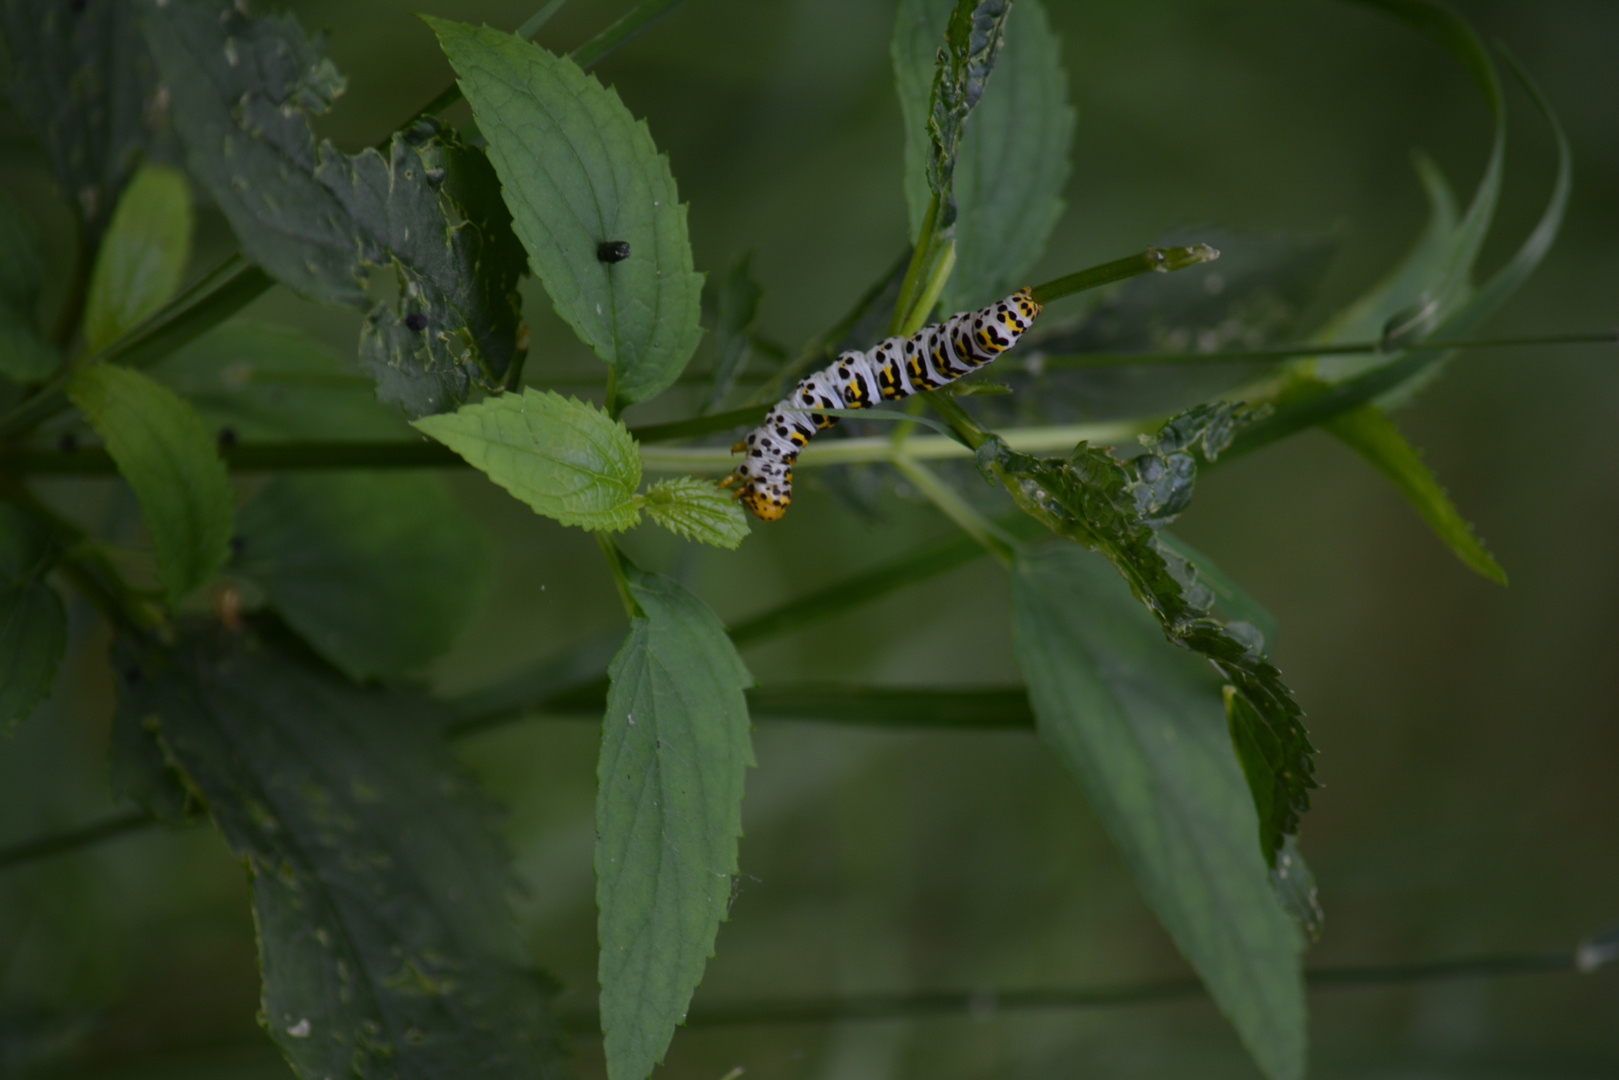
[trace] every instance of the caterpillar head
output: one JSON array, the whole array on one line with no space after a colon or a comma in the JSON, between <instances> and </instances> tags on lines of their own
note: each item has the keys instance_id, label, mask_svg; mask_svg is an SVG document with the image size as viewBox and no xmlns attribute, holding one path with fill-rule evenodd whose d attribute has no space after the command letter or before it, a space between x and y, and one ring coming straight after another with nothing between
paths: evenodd
<instances>
[{"instance_id":1,"label":"caterpillar head","mask_svg":"<svg viewBox=\"0 0 1619 1080\"><path fill-rule=\"evenodd\" d=\"M790 493L785 492L774 494L757 484L751 484L742 490L739 498L742 505L754 515L764 521L775 521L780 519L785 513L790 500Z\"/></svg>"}]
</instances>

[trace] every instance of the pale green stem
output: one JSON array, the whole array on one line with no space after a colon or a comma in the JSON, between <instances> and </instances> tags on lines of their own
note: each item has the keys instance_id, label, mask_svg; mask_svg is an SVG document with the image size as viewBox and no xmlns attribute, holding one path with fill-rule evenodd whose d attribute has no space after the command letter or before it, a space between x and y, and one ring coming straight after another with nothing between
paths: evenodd
<instances>
[{"instance_id":1,"label":"pale green stem","mask_svg":"<svg viewBox=\"0 0 1619 1080\"><path fill-rule=\"evenodd\" d=\"M1018 428L1002 433L1003 441L1021 454L1071 450L1080 440L1100 445L1113 445L1156 426L1153 420ZM795 468L893 461L899 455L887 436L814 442L798 457ZM673 447L641 445L642 467L655 472L728 473L734 465L733 455L724 447ZM953 439L942 436L918 436L906 441L902 456L916 461L973 458L973 451Z\"/></svg>"},{"instance_id":2,"label":"pale green stem","mask_svg":"<svg viewBox=\"0 0 1619 1080\"><path fill-rule=\"evenodd\" d=\"M1004 566L1011 567L1014 557L1014 548L1008 538L926 467L908 455L900 454L892 459L893 466L942 512L983 547Z\"/></svg>"}]
</instances>

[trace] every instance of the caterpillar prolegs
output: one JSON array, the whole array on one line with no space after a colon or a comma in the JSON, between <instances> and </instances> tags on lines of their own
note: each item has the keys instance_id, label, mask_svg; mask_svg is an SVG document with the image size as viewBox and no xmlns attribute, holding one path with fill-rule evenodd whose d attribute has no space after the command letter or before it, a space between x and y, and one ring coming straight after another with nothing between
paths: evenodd
<instances>
[{"instance_id":1,"label":"caterpillar prolegs","mask_svg":"<svg viewBox=\"0 0 1619 1080\"><path fill-rule=\"evenodd\" d=\"M818 431L836 425L838 417L804 410L814 408L867 409L880 400L900 400L920 391L948 384L989 362L1016 343L1042 309L1025 287L1003 300L977 311L958 313L943 322L927 326L909 337L889 337L868 351L842 352L832 364L800 381L791 393L774 406L761 425L733 446L732 453L745 452L747 456L722 483L722 487L736 484L739 501L754 515L769 522L781 518L791 500L792 467L800 451Z\"/></svg>"}]
</instances>

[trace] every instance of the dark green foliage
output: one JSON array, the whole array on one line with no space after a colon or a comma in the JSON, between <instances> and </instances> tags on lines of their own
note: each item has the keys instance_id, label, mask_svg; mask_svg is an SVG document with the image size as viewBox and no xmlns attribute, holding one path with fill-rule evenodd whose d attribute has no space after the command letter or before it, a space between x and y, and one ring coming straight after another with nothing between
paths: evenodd
<instances>
[{"instance_id":1,"label":"dark green foliage","mask_svg":"<svg viewBox=\"0 0 1619 1080\"><path fill-rule=\"evenodd\" d=\"M1079 780L1152 907L1269 1078L1302 1077L1306 1038L1299 936L1273 898L1264 863L1253 843L1254 817L1220 717L1218 683L1196 658L1171 647L1099 558L1063 544L1020 557L1013 572L1013 623L1015 648L1042 736Z\"/></svg>"},{"instance_id":2,"label":"dark green foliage","mask_svg":"<svg viewBox=\"0 0 1619 1080\"><path fill-rule=\"evenodd\" d=\"M428 117L392 137L385 156L372 149L350 157L314 137L309 120L325 112L344 90L344 81L323 54L323 42L307 38L291 16L251 18L195 0L147 7L142 21L167 86L192 173L222 208L248 255L276 280L313 299L369 310L361 342L361 358L378 382L378 395L417 415L451 409L477 383L494 386L517 359L518 299L515 284L525 267L492 171L481 153ZM370 271L390 269L399 275L399 298L394 307L372 305L365 292Z\"/></svg>"},{"instance_id":3,"label":"dark green foliage","mask_svg":"<svg viewBox=\"0 0 1619 1080\"><path fill-rule=\"evenodd\" d=\"M66 643L66 616L60 596L43 578L52 561L50 549L34 523L13 506L0 503L0 731L6 732L31 713L38 702L50 693Z\"/></svg>"},{"instance_id":4,"label":"dark green foliage","mask_svg":"<svg viewBox=\"0 0 1619 1080\"><path fill-rule=\"evenodd\" d=\"M278 477L263 487L243 508L239 521L240 555L232 568L257 583L276 610L314 649L355 680L413 672L449 648L476 609L487 572L487 554L482 536L448 495L440 478L429 474L344 472L335 474Z\"/></svg>"},{"instance_id":5,"label":"dark green foliage","mask_svg":"<svg viewBox=\"0 0 1619 1080\"><path fill-rule=\"evenodd\" d=\"M1223 625L1210 615L1214 595L1197 582L1194 568L1160 542L1155 531L1170 521L1190 497L1198 456L1210 461L1226 446L1246 416L1239 406L1200 406L1168 422L1155 439L1145 440L1147 452L1127 463L1082 443L1068 459L1040 459L1012 452L996 439L979 450L1000 476L1019 507L1057 533L1105 555L1158 620L1167 639L1202 655L1252 706L1275 745L1275 752L1256 757L1239 744L1245 769L1262 771L1269 798L1255 803L1261 814L1261 846L1269 862L1309 806L1309 789L1315 786L1312 746L1300 720L1302 713L1276 668L1264 656L1246 624Z\"/></svg>"},{"instance_id":6,"label":"dark green foliage","mask_svg":"<svg viewBox=\"0 0 1619 1080\"><path fill-rule=\"evenodd\" d=\"M719 924L728 913L732 878L736 873L744 773L753 762L744 690L753 681L718 620L700 600L668 579L629 569L630 592L641 611L612 664L598 771L596 871L602 1019L609 1080L641 1080L660 1061L711 956Z\"/></svg>"},{"instance_id":7,"label":"dark green foliage","mask_svg":"<svg viewBox=\"0 0 1619 1080\"><path fill-rule=\"evenodd\" d=\"M84 226L79 243L86 252L94 252L122 190L143 156L152 150L163 116L151 59L136 28L135 5L125 2L62 0L7 0L0 4L0 37L11 65L12 80L5 90L7 103L23 119L44 150L63 192Z\"/></svg>"},{"instance_id":8,"label":"dark green foliage","mask_svg":"<svg viewBox=\"0 0 1619 1080\"><path fill-rule=\"evenodd\" d=\"M37 239L21 210L0 190L0 375L22 382L40 381L53 371L59 361L56 352L40 337L35 316L42 280L43 271Z\"/></svg>"},{"instance_id":9,"label":"dark green foliage","mask_svg":"<svg viewBox=\"0 0 1619 1080\"><path fill-rule=\"evenodd\" d=\"M444 720L439 707L415 690L365 690L265 638L207 627L184 631L172 649L126 639L115 648L115 667L122 672L119 721L154 729L165 753L201 798L249 873L265 984L261 1021L301 1078L419 1076L428 1080L493 1080L561 1076L563 1054L542 983L526 969L507 901L513 884L483 801L449 765L440 734Z\"/></svg>"}]
</instances>

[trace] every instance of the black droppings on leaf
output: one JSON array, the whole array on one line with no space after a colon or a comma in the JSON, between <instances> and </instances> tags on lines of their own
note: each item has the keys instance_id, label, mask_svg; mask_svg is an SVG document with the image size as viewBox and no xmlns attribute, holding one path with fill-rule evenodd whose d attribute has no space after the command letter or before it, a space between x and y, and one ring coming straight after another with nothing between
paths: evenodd
<instances>
[{"instance_id":1,"label":"black droppings on leaf","mask_svg":"<svg viewBox=\"0 0 1619 1080\"><path fill-rule=\"evenodd\" d=\"M220 447L230 447L236 444L238 437L236 431L231 426L225 426L220 429L217 436L217 442Z\"/></svg>"},{"instance_id":2,"label":"black droppings on leaf","mask_svg":"<svg viewBox=\"0 0 1619 1080\"><path fill-rule=\"evenodd\" d=\"M78 449L78 443L76 435L71 432L65 432L57 439L57 446L59 451L65 453L72 453Z\"/></svg>"},{"instance_id":3,"label":"black droppings on leaf","mask_svg":"<svg viewBox=\"0 0 1619 1080\"><path fill-rule=\"evenodd\" d=\"M597 246L597 257L601 262L611 264L619 262L629 257L632 249L627 241L606 241Z\"/></svg>"},{"instance_id":4,"label":"black droppings on leaf","mask_svg":"<svg viewBox=\"0 0 1619 1080\"><path fill-rule=\"evenodd\" d=\"M404 321L406 328L413 332L420 333L427 329L429 322L428 317L424 314L420 312L413 312L406 317Z\"/></svg>"}]
</instances>

